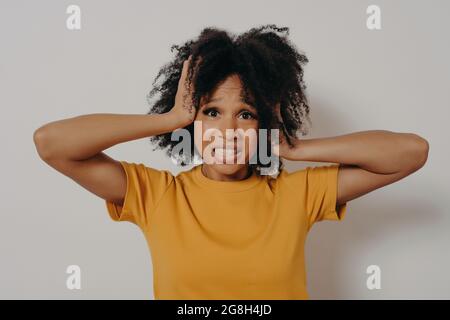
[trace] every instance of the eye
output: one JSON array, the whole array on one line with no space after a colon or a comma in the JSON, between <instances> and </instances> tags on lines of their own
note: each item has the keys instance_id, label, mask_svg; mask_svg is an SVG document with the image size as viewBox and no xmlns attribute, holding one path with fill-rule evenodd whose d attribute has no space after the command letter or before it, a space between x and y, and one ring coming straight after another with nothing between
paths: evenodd
<instances>
[{"instance_id":1,"label":"eye","mask_svg":"<svg viewBox=\"0 0 450 320\"><path fill-rule=\"evenodd\" d=\"M203 113L204 114L208 116L216 117L215 116L217 115L218 111L214 108L208 108L204 110Z\"/></svg>"},{"instance_id":2,"label":"eye","mask_svg":"<svg viewBox=\"0 0 450 320\"><path fill-rule=\"evenodd\" d=\"M256 116L251 113L252 112L245 111L241 113L241 115L245 115L245 118L243 119L247 120L256 119ZM249 117L251 118L248 118Z\"/></svg>"}]
</instances>

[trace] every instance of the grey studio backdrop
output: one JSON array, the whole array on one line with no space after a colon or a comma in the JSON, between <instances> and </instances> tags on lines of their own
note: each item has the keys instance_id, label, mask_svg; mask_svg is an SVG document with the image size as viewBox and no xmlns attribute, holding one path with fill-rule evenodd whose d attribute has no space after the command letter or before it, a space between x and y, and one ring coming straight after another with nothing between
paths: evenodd
<instances>
[{"instance_id":1,"label":"grey studio backdrop","mask_svg":"<svg viewBox=\"0 0 450 320\"><path fill-rule=\"evenodd\" d=\"M449 160L447 123L449 119L450 47L448 43L450 2L444 1L195 1L0 1L0 87L2 154L0 245L0 299L56 298L61 299L153 299L152 262L143 235L135 225L110 220L103 200L90 193L40 160L34 146L32 136L35 129L46 122L89 113L147 113L146 95L160 66L173 57L169 47L196 36L203 27L214 26L238 33L262 24L273 23L290 28L290 38L309 58L305 73L313 126L307 138L330 136L365 130L376 129L418 133L430 141L429 161L420 171L400 181L350 202L345 220L341 222L321 222L315 225L309 235L306 250L308 288L311 299L409 299L450 298L450 228L449 197L450 183L447 165ZM147 138L114 146L105 152L116 159L142 163L160 169L169 169L174 175L191 167L179 168L160 152L153 152ZM67 6L77 4L81 10L81 30L66 29ZM381 9L381 30L369 30L366 25L367 7L374 4ZM66 286L68 265L78 265L81 269L81 290L69 290ZM381 269L381 289L368 290L366 268L375 264ZM288 171L325 163L288 162Z\"/></svg>"}]
</instances>

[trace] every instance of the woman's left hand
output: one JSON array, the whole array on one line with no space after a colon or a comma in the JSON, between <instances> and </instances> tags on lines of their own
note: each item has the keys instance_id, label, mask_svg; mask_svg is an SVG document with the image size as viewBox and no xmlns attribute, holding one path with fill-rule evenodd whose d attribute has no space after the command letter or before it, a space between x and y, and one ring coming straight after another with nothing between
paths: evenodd
<instances>
[{"instance_id":1,"label":"woman's left hand","mask_svg":"<svg viewBox=\"0 0 450 320\"><path fill-rule=\"evenodd\" d=\"M300 148L301 140L299 139L291 139L293 146L289 145L282 129L278 130L279 134L278 140L277 138L272 142L273 146L273 153L277 156L284 158L288 160L298 160L299 146ZM275 108L279 123L280 122L283 123L280 111L280 105L278 102Z\"/></svg>"}]
</instances>

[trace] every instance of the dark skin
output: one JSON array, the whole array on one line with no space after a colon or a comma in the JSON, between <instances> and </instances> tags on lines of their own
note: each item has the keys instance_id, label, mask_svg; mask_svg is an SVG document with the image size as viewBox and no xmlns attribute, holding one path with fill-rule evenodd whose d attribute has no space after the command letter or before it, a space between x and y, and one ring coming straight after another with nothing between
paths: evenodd
<instances>
[{"instance_id":1,"label":"dark skin","mask_svg":"<svg viewBox=\"0 0 450 320\"><path fill-rule=\"evenodd\" d=\"M427 141L418 135L411 133L400 133L383 130L372 130L352 133L340 136L311 139L304 139L295 142L295 147L290 147L285 143L280 144L280 156L288 160L299 161L333 162L342 164L339 170L338 179L337 204L339 205L397 181L411 174L421 168L427 161L429 147Z\"/></svg>"},{"instance_id":2,"label":"dark skin","mask_svg":"<svg viewBox=\"0 0 450 320\"><path fill-rule=\"evenodd\" d=\"M174 106L169 112L162 114L138 115L108 114L91 114L55 121L44 125L35 131L33 138L40 157L53 168L70 178L89 191L106 200L122 205L126 191L126 176L119 162L106 155L103 151L117 144L168 132L187 126L195 120L202 121L206 127L214 127L220 130L228 128L258 128L258 121L249 115L257 116L256 109L238 100L239 82L236 77L230 77L213 93L217 99L213 111L210 104L203 104L198 111L189 102L189 96L193 89L186 86L188 59L183 66ZM299 161L332 162L341 164L338 177L337 205L343 204L351 200L406 177L421 168L427 161L429 145L425 139L414 133L401 133L383 130L370 130L332 137L294 140L294 146L289 146L282 135L278 155L286 160ZM212 179L225 181L245 179L248 174L248 163L242 164L220 164L204 165L203 174ZM248 141L244 152L247 160L251 153Z\"/></svg>"},{"instance_id":3,"label":"dark skin","mask_svg":"<svg viewBox=\"0 0 450 320\"><path fill-rule=\"evenodd\" d=\"M305 161L341 163L338 177L337 205L343 204L370 192L404 178L421 168L427 161L429 146L428 141L414 133L402 133L383 130L369 130L332 137L309 139L293 139L293 146L287 145L285 137L281 136L278 155L285 159L293 161ZM250 119L246 122L237 120L238 111L242 109L257 115L256 109L239 101L239 83L237 79L230 78L214 93L227 102L223 106L217 102L215 104L222 107L219 112L215 112L213 126L220 128L257 128L257 119ZM205 165L204 175L217 180L238 180L246 177L248 171L247 165ZM209 121L204 117L197 114L195 120ZM193 109L184 109L192 119ZM281 119L279 105L275 105L279 119Z\"/></svg>"},{"instance_id":4,"label":"dark skin","mask_svg":"<svg viewBox=\"0 0 450 320\"><path fill-rule=\"evenodd\" d=\"M34 132L33 139L40 158L56 170L75 181L84 188L103 199L122 205L125 197L127 184L126 175L119 161L112 158L103 151L117 144L172 131L178 128L183 128L188 122L193 120L193 116L190 112L189 106L184 104L185 88L182 84L185 79L185 76L179 84L180 89L177 95L176 103L169 113L145 115L123 114L89 114L47 123L39 128Z\"/></svg>"}]
</instances>

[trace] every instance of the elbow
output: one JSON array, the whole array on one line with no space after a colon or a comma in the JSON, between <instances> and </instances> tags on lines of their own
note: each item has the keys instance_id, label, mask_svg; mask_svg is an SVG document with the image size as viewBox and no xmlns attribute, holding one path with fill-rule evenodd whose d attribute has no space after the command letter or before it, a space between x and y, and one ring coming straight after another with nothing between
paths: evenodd
<instances>
[{"instance_id":1,"label":"elbow","mask_svg":"<svg viewBox=\"0 0 450 320\"><path fill-rule=\"evenodd\" d=\"M50 144L51 146L50 137L50 131L46 124L44 125L35 130L33 134L33 141L36 148L36 150L39 156L42 160L47 161L51 159L52 155L50 151Z\"/></svg>"},{"instance_id":2,"label":"elbow","mask_svg":"<svg viewBox=\"0 0 450 320\"><path fill-rule=\"evenodd\" d=\"M412 165L412 171L416 171L423 167L428 159L429 149L429 145L428 141L424 138L416 134L410 134L411 138L411 143L410 145L408 157L411 161Z\"/></svg>"}]
</instances>

